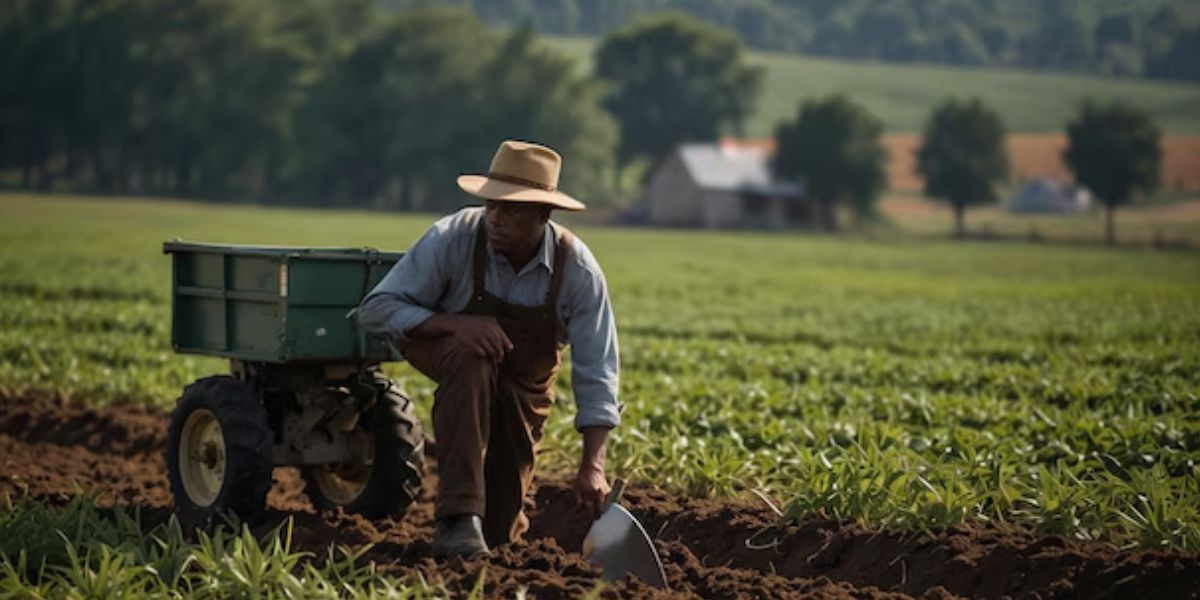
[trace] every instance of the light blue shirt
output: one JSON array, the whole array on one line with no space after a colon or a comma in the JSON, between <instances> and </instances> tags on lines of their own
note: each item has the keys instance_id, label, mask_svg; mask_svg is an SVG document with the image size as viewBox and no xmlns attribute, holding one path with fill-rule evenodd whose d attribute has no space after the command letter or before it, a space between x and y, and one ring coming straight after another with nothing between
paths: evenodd
<instances>
[{"instance_id":1,"label":"light blue shirt","mask_svg":"<svg viewBox=\"0 0 1200 600\"><path fill-rule=\"evenodd\" d=\"M394 339L402 350L408 341L406 333L437 313L458 313L465 309L473 292L473 257L476 234L483 215L483 208L467 208L439 220L418 240L361 303L357 319L367 331ZM576 236L566 261L556 308L565 328L572 355L572 381L576 406L575 428L596 426L615 427L620 423L618 340L605 278L591 251ZM488 249L485 290L510 303L525 306L543 305L552 276L556 244L552 229L548 226L538 254L517 273L503 256Z\"/></svg>"}]
</instances>

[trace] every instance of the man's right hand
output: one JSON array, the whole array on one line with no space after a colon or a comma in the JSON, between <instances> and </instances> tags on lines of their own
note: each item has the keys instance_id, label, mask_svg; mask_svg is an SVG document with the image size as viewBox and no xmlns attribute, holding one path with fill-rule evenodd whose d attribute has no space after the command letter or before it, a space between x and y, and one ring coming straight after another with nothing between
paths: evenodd
<instances>
[{"instance_id":1,"label":"man's right hand","mask_svg":"<svg viewBox=\"0 0 1200 600\"><path fill-rule=\"evenodd\" d=\"M511 341L494 317L489 316L442 313L435 315L410 331L409 336L418 338L448 336L453 339L462 351L470 352L499 361L513 348Z\"/></svg>"},{"instance_id":2,"label":"man's right hand","mask_svg":"<svg viewBox=\"0 0 1200 600\"><path fill-rule=\"evenodd\" d=\"M499 361L513 348L511 341L494 317L477 315L453 315L453 336L464 348L486 357Z\"/></svg>"}]
</instances>

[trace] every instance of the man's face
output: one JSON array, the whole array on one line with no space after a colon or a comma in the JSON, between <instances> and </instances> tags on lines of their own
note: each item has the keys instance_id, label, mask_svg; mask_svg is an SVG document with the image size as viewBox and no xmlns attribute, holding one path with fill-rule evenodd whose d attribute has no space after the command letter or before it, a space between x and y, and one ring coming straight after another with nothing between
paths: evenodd
<instances>
[{"instance_id":1,"label":"man's face","mask_svg":"<svg viewBox=\"0 0 1200 600\"><path fill-rule=\"evenodd\" d=\"M501 253L526 251L538 244L544 232L543 228L549 217L551 208L545 204L487 200L485 211L488 242L493 250Z\"/></svg>"}]
</instances>

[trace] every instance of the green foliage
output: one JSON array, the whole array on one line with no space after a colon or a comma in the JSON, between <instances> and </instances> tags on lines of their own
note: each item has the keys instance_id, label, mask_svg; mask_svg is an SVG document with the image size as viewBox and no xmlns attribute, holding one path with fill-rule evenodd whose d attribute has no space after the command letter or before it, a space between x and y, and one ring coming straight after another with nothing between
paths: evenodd
<instances>
[{"instance_id":1,"label":"green foliage","mask_svg":"<svg viewBox=\"0 0 1200 600\"><path fill-rule=\"evenodd\" d=\"M610 163L616 136L614 123L599 107L599 87L576 76L571 61L537 45L529 31L517 31L503 38L487 30L468 13L452 10L428 10L406 13L366 39L331 68L326 78L318 82L300 121L298 136L305 151L298 173L317 194L314 199L322 203L352 205L373 198L376 205L402 208L445 209L461 204L461 196L454 184L455 176L469 168L483 171L499 140L510 138L535 140L550 145L567 157L563 187L583 197L603 189L595 173Z\"/></svg>"},{"instance_id":2,"label":"green foliage","mask_svg":"<svg viewBox=\"0 0 1200 600\"><path fill-rule=\"evenodd\" d=\"M777 151L774 168L781 177L803 181L807 192L821 204L823 225L828 229L836 229L833 204L848 203L858 217L870 216L875 201L886 186L887 151L882 142L882 124L859 105L839 94L822 99L810 100L801 103L796 121L782 123L776 130Z\"/></svg>"},{"instance_id":3,"label":"green foliage","mask_svg":"<svg viewBox=\"0 0 1200 600\"><path fill-rule=\"evenodd\" d=\"M1200 62L1194 58L1200 54L1200 24L1188 30L1180 31L1170 49L1160 55L1151 58L1146 67L1146 71L1150 76L1191 81L1200 81Z\"/></svg>"},{"instance_id":4,"label":"green foliage","mask_svg":"<svg viewBox=\"0 0 1200 600\"><path fill-rule=\"evenodd\" d=\"M748 46L769 51L895 62L927 62L952 65L986 65L1059 70L1065 69L1132 76L1143 75L1196 80L1198 74L1188 51L1195 46L1184 31L1200 22L1200 7L1190 0L1144 0L1136 2L1047 2L1040 0L1011 0L1004 2L969 0L692 0L684 3L662 0L436 0L443 5L470 6L487 22L508 26L530 24L542 32L560 35L606 35L637 19L667 10L681 10L712 25L732 29ZM430 0L385 0L386 6L405 7L428 5Z\"/></svg>"},{"instance_id":5,"label":"green foliage","mask_svg":"<svg viewBox=\"0 0 1200 600\"><path fill-rule=\"evenodd\" d=\"M1162 154L1159 129L1146 114L1134 107L1118 103L1103 105L1085 101L1077 117L1067 124L1068 145L1063 155L1064 161L1073 172L1077 181L1087 188L1105 204L1108 214L1108 240L1111 244L1115 238L1111 216L1117 207L1132 200L1136 193L1148 193L1156 189L1159 182Z\"/></svg>"},{"instance_id":6,"label":"green foliage","mask_svg":"<svg viewBox=\"0 0 1200 600\"><path fill-rule=\"evenodd\" d=\"M637 157L657 158L665 155L682 141L714 140L723 130L741 132L744 120L751 114L761 85L762 71L744 64L741 43L731 34L677 13L637 21L602 40L595 52L595 73L610 86L605 104L621 125L620 161L624 164Z\"/></svg>"},{"instance_id":7,"label":"green foliage","mask_svg":"<svg viewBox=\"0 0 1200 600\"><path fill-rule=\"evenodd\" d=\"M948 100L933 111L925 127L917 157L917 169L925 181L925 193L931 197L944 199L955 208L957 234L964 233L963 212L968 205L993 202L997 199L998 187L1008 179L1009 164L1005 128L998 115L976 98L968 101Z\"/></svg>"},{"instance_id":8,"label":"green foliage","mask_svg":"<svg viewBox=\"0 0 1200 600\"><path fill-rule=\"evenodd\" d=\"M100 510L89 496L76 496L64 508L51 508L27 498L0 510L0 598L143 598L147 597L211 599L249 598L264 599L305 598L446 598L449 594L420 580L404 581L378 573L374 564L361 560L369 546L354 550L332 546L320 562L311 553L292 550L290 520L259 539L244 527L238 533L225 528L212 533L186 533L174 517L163 523L148 526L137 512L131 515L121 509Z\"/></svg>"},{"instance_id":9,"label":"green foliage","mask_svg":"<svg viewBox=\"0 0 1200 600\"><path fill-rule=\"evenodd\" d=\"M964 69L925 65L902 65L865 61L838 60L794 55L750 52L746 62L764 69L765 75L758 107L746 123L746 132L752 136L771 136L779 121L794 118L798 101L843 93L882 120L888 133L920 132L932 108L949 97L958 96L968 89L999 113L1010 132L1061 133L1065 123L1077 112L1080 98L1126 102L1149 113L1166 134L1200 134L1200 112L1192 109L1200 103L1200 85L1059 73L1044 73L994 68ZM589 70L596 40L588 38L547 38L548 43L576 59L582 72Z\"/></svg>"},{"instance_id":10,"label":"green foliage","mask_svg":"<svg viewBox=\"0 0 1200 600\"><path fill-rule=\"evenodd\" d=\"M609 473L687 493L722 496L759 489L783 502L795 520L817 516L918 530L962 522L1003 522L1073 537L1196 551L1200 537L1200 262L1194 254L961 242L914 242L745 233L697 233L574 227L605 267L621 338L623 423L614 433L608 456ZM0 203L0 355L0 393L50 392L94 404L126 399L169 407L187 382L229 368L224 360L172 354L169 343L169 262L159 249L171 237L218 242L404 248L427 228L434 217L83 198L1 196ZM561 396L546 426L540 474L576 469L579 453L568 367L556 387ZM427 418L434 384L405 364L389 364L389 373L398 378ZM29 551L66 560L47 535ZM18 534L0 525L0 546Z\"/></svg>"},{"instance_id":11,"label":"green foliage","mask_svg":"<svg viewBox=\"0 0 1200 600\"><path fill-rule=\"evenodd\" d=\"M465 11L424 9L398 15L377 12L372 0L322 1L146 0L52 0L48 2L12 2L0 7L0 148L0 176L24 187L219 198L243 196L307 204L442 208L462 202L453 177L464 169L484 169L498 142L506 138L536 140L558 148L568 159L562 186L583 197L603 192L603 170L611 163L616 141L616 126L601 107L599 83L579 77L569 59L536 44L530 32L496 35Z\"/></svg>"}]
</instances>

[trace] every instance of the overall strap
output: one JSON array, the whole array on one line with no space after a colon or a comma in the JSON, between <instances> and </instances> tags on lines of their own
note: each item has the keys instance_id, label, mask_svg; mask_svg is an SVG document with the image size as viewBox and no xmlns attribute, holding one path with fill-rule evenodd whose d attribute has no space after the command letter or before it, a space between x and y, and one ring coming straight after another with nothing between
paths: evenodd
<instances>
[{"instance_id":1,"label":"overall strap","mask_svg":"<svg viewBox=\"0 0 1200 600\"><path fill-rule=\"evenodd\" d=\"M486 222L485 218L481 215L479 221L474 249L473 262L473 276L474 286L472 294L477 299L481 298L485 291L486 274L487 264L487 243Z\"/></svg>"},{"instance_id":2,"label":"overall strap","mask_svg":"<svg viewBox=\"0 0 1200 600\"><path fill-rule=\"evenodd\" d=\"M553 272L545 304L546 308L552 311L555 310L564 275L567 255L571 249L573 236L569 230L556 228L556 243Z\"/></svg>"}]
</instances>

